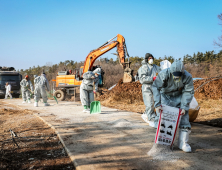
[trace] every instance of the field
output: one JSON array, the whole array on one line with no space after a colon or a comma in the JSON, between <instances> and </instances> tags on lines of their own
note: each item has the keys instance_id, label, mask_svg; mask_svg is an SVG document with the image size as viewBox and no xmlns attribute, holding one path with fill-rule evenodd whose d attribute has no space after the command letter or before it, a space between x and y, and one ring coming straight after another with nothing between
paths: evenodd
<instances>
[{"instance_id":1,"label":"field","mask_svg":"<svg viewBox=\"0 0 222 170\"><path fill-rule=\"evenodd\" d=\"M1 126L0 131L0 169L37 169L41 170L46 169L75 169L70 159L67 155L63 147L53 129L52 129L34 115L32 111L26 110L22 110L12 105L6 104L0 101L0 122ZM13 136L9 130L10 128L18 137Z\"/></svg>"}]
</instances>

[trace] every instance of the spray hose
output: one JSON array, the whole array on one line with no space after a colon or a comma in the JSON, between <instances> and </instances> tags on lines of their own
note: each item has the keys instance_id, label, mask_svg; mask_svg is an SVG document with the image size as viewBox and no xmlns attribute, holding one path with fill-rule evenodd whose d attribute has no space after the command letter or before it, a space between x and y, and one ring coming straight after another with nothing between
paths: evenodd
<instances>
[{"instance_id":1,"label":"spray hose","mask_svg":"<svg viewBox=\"0 0 222 170\"><path fill-rule=\"evenodd\" d=\"M194 90L194 92L198 90L198 89L202 87L206 84L212 81L217 80L222 78L221 76L216 76L218 77L212 77L205 79L200 79L203 80L209 80L210 81L208 81L204 83ZM213 78L215 78L215 79L211 79ZM210 80L208 79L210 79L212 80ZM195 79L194 81L196 81Z\"/></svg>"}]
</instances>

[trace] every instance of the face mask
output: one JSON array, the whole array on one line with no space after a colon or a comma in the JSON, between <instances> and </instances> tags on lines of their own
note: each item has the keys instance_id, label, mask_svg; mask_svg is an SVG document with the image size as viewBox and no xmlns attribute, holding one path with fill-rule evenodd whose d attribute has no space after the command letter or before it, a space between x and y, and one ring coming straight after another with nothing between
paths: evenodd
<instances>
[{"instance_id":1,"label":"face mask","mask_svg":"<svg viewBox=\"0 0 222 170\"><path fill-rule=\"evenodd\" d=\"M151 59L148 61L151 66L153 63L153 59Z\"/></svg>"}]
</instances>

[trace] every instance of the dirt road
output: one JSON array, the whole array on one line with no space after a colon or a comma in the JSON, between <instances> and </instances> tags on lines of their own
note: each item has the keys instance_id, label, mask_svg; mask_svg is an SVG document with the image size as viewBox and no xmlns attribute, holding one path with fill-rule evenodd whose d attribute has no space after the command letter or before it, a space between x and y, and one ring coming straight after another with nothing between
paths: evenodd
<instances>
[{"instance_id":1,"label":"dirt road","mask_svg":"<svg viewBox=\"0 0 222 170\"><path fill-rule=\"evenodd\" d=\"M221 128L218 128L196 124L192 124L192 132L190 136L190 142L193 153L185 153L176 147L177 140L175 141L174 154L177 158L172 160L164 161L157 160L147 154L153 145L155 134L155 129L151 128L141 119L140 114L102 107L102 113L90 115L82 112L83 107L73 102L61 102L57 105L53 100L48 102L52 105L45 108L40 102L40 107L36 108L29 104L21 104L22 100L4 100L5 102L10 103L24 109L33 110L37 111L36 115L38 116L54 128L60 138L77 169L125 169L193 169L221 169L222 155L222 147L221 143L222 137L222 133Z\"/></svg>"}]
</instances>

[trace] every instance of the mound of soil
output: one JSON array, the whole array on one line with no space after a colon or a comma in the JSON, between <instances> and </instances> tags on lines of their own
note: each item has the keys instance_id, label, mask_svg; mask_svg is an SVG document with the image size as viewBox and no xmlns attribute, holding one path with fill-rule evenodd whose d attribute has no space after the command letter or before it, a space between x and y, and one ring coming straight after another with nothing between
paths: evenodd
<instances>
[{"instance_id":1,"label":"mound of soil","mask_svg":"<svg viewBox=\"0 0 222 170\"><path fill-rule=\"evenodd\" d=\"M96 99L100 101L110 100L108 101L126 102L127 104L131 104L141 102L143 102L142 93L141 86L142 88L142 86L139 81L130 83L123 83L123 79L120 79L116 86L99 97ZM195 95L194 95L196 99L218 99L222 98L222 79L213 80L216 78L211 78L209 79L199 80L195 80L194 83L194 89L198 89L195 91Z\"/></svg>"},{"instance_id":2,"label":"mound of soil","mask_svg":"<svg viewBox=\"0 0 222 170\"><path fill-rule=\"evenodd\" d=\"M194 89L198 90L195 93L195 97L198 101L201 108L198 116L195 122L218 127L222 127L221 105L222 101L214 99L220 99L222 96L222 79L215 80L213 81L209 81L216 78L211 79L197 80L194 81ZM132 112L143 113L145 109L145 105L144 105L142 96L142 92L141 88L142 86L139 81L130 83L123 83L122 79L120 79L116 86L102 95L95 99L101 101L101 104L105 106L128 111ZM200 87L199 89L196 88Z\"/></svg>"},{"instance_id":3,"label":"mound of soil","mask_svg":"<svg viewBox=\"0 0 222 170\"><path fill-rule=\"evenodd\" d=\"M109 101L126 102L126 104L131 104L141 102L143 102L142 93L141 86L142 88L142 86L139 81L130 83L123 83L123 79L120 79L116 86L112 89L108 91L102 95L97 98L96 100L102 101L109 100Z\"/></svg>"},{"instance_id":4,"label":"mound of soil","mask_svg":"<svg viewBox=\"0 0 222 170\"><path fill-rule=\"evenodd\" d=\"M194 89L196 90L194 95L196 99L215 99L213 100L221 99L222 97L222 79L212 78L208 78L210 79L196 80L194 82Z\"/></svg>"}]
</instances>

